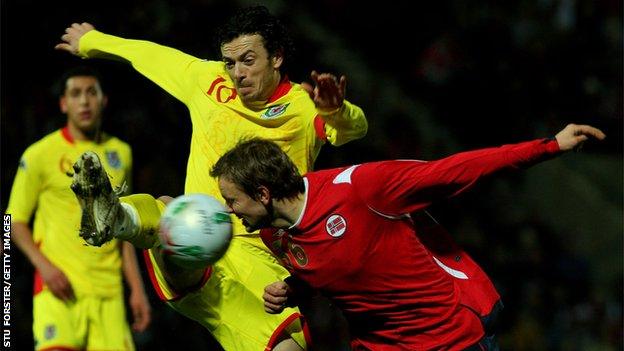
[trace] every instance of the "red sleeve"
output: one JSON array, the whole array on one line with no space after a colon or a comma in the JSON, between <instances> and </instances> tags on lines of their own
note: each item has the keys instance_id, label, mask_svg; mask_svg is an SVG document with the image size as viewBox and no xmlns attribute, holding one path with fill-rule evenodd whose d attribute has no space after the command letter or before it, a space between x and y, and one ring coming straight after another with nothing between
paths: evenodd
<instances>
[{"instance_id":1,"label":"red sleeve","mask_svg":"<svg viewBox=\"0 0 624 351\"><path fill-rule=\"evenodd\" d=\"M479 179L499 171L525 168L556 155L560 151L557 141L549 138L532 141L460 153L435 161L388 161L364 164L356 168L352 173L351 182L362 199L374 210L390 216L398 216L425 208L433 201L454 196L468 189Z\"/></svg>"}]
</instances>

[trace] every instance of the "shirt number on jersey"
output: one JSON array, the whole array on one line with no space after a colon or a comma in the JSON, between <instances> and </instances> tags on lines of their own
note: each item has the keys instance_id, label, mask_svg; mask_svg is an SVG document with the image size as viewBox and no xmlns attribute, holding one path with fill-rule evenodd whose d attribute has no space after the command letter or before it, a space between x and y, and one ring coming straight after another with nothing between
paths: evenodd
<instances>
[{"instance_id":1,"label":"shirt number on jersey","mask_svg":"<svg viewBox=\"0 0 624 351\"><path fill-rule=\"evenodd\" d=\"M222 103L226 103L236 98L237 94L236 90L232 87L229 87L221 83L225 82L225 78L219 77L212 82L210 87L206 94L212 96L216 98L218 102Z\"/></svg>"},{"instance_id":2,"label":"shirt number on jersey","mask_svg":"<svg viewBox=\"0 0 624 351\"><path fill-rule=\"evenodd\" d=\"M282 230L280 230L273 235L272 247L271 248L276 255L287 269L292 270L294 264L300 267L304 267L307 265L308 261L307 255L302 247L292 242L291 235Z\"/></svg>"}]
</instances>

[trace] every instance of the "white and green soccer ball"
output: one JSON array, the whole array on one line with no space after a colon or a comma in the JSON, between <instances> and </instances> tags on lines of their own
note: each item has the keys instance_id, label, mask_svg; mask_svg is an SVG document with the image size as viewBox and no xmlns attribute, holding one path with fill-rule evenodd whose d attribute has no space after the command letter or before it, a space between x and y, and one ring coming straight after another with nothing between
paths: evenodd
<instances>
[{"instance_id":1,"label":"white and green soccer ball","mask_svg":"<svg viewBox=\"0 0 624 351\"><path fill-rule=\"evenodd\" d=\"M178 197L168 204L160 221L160 229L159 234L163 255L168 257L170 261L182 267L191 269L204 268L214 263L222 257L226 252L232 237L232 223L230 215L224 205L212 196L201 194L186 194Z\"/></svg>"}]
</instances>

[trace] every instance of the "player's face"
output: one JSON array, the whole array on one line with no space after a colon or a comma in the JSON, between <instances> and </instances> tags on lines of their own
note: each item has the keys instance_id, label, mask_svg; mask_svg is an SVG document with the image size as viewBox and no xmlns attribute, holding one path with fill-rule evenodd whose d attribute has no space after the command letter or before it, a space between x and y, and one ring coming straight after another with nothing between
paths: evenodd
<instances>
[{"instance_id":1,"label":"player's face","mask_svg":"<svg viewBox=\"0 0 624 351\"><path fill-rule=\"evenodd\" d=\"M253 35L243 35L221 46L222 57L227 71L235 86L237 92L243 103L247 105L268 100L276 88L281 78L279 68L282 63L282 59L281 55L270 57L264 45L262 36L255 34Z\"/></svg>"},{"instance_id":2,"label":"player's face","mask_svg":"<svg viewBox=\"0 0 624 351\"><path fill-rule=\"evenodd\" d=\"M220 192L225 200L229 212L235 214L242 222L248 232L252 232L270 225L271 218L266 205L261 199L256 199L250 196L234 183L221 176L219 183Z\"/></svg>"},{"instance_id":3,"label":"player's face","mask_svg":"<svg viewBox=\"0 0 624 351\"><path fill-rule=\"evenodd\" d=\"M84 133L91 133L98 129L101 123L101 119L102 111L106 103L106 98L103 93L96 77L88 76L75 76L68 79L66 83L65 91L60 100L60 105L62 112L66 114L68 118L68 122Z\"/></svg>"}]
</instances>

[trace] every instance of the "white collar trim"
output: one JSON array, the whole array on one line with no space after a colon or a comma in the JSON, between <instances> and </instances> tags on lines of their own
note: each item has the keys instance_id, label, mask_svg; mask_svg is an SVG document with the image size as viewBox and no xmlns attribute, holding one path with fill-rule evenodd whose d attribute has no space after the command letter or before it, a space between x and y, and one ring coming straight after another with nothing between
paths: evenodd
<instances>
[{"instance_id":1,"label":"white collar trim","mask_svg":"<svg viewBox=\"0 0 624 351\"><path fill-rule=\"evenodd\" d=\"M303 178L305 190L304 195L304 203L301 212L298 217L297 221L291 226L287 229L291 229L295 228L300 225L301 222L305 213L307 206L308 199L309 189L308 179L305 177Z\"/></svg>"}]
</instances>

